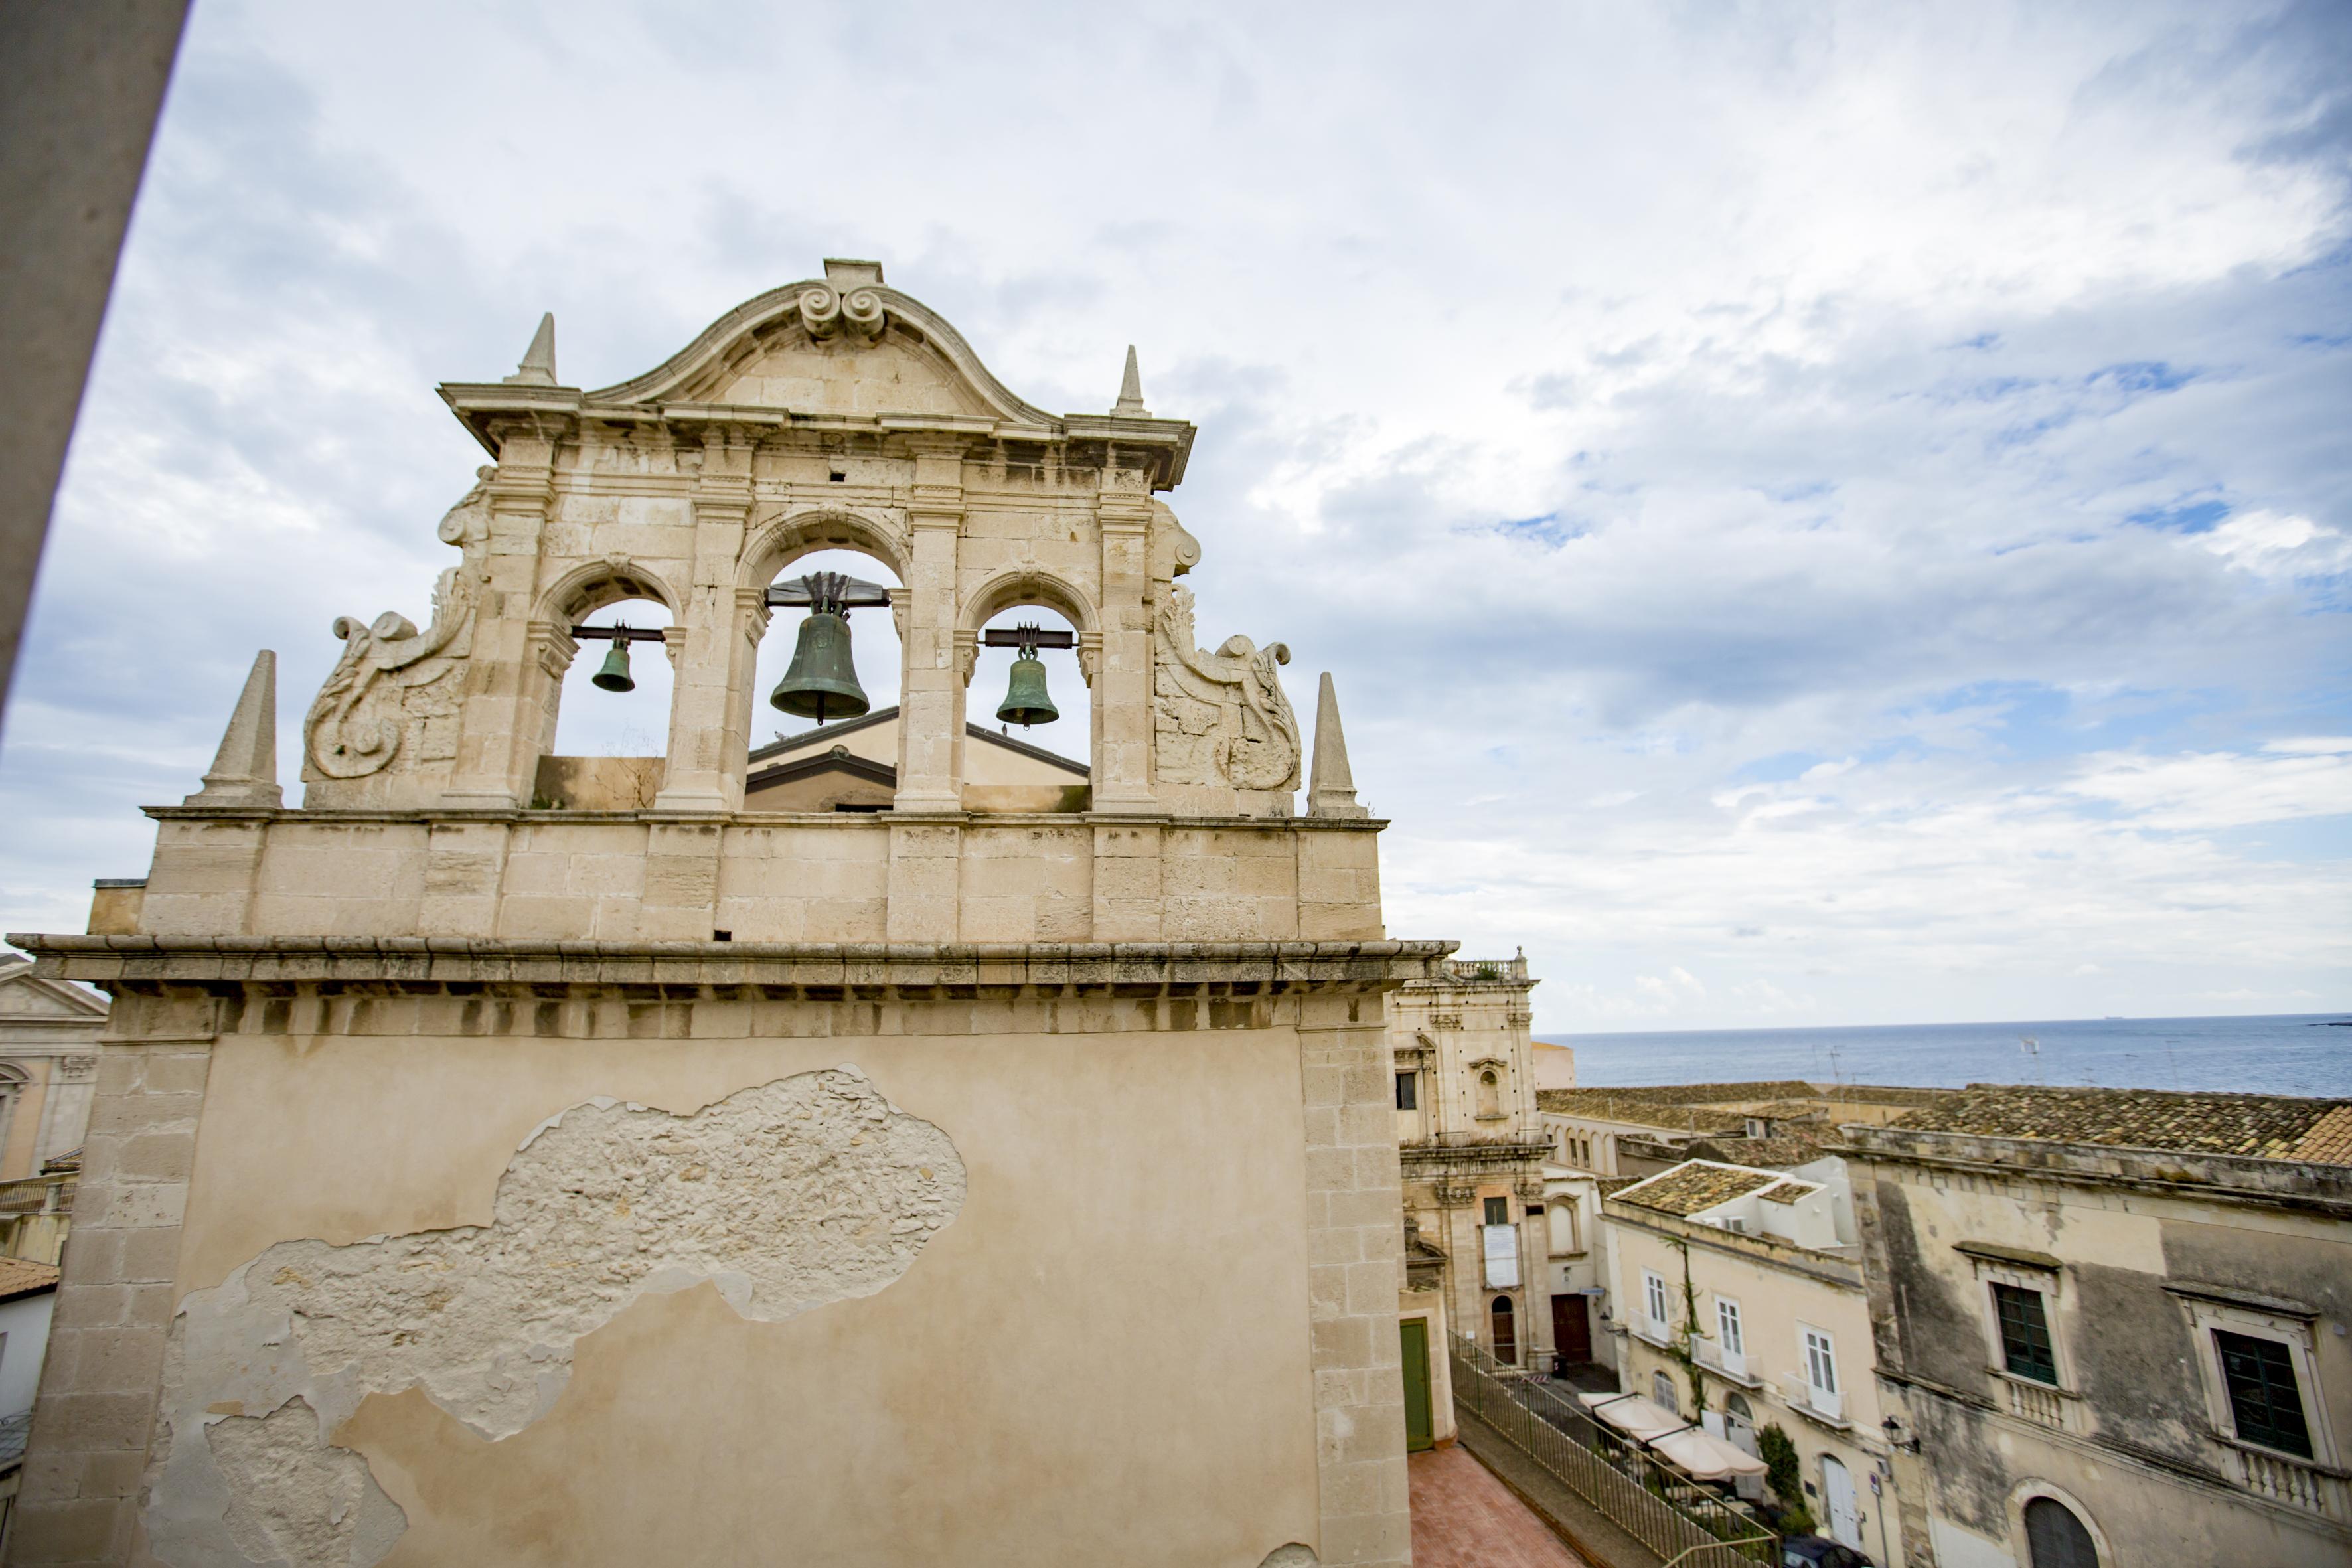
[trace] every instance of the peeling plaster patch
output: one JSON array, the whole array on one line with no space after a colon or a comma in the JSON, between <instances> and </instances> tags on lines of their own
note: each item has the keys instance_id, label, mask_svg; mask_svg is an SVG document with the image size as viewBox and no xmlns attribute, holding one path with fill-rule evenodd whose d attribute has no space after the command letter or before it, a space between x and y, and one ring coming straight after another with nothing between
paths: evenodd
<instances>
[{"instance_id":1,"label":"peeling plaster patch","mask_svg":"<svg viewBox=\"0 0 2352 1568\"><path fill-rule=\"evenodd\" d=\"M778 1321L821 1304L875 1294L904 1274L933 1234L954 1219L966 1195L963 1164L941 1129L894 1108L854 1068L842 1067L750 1088L683 1117L599 1097L535 1128L499 1181L491 1224L331 1246L312 1239L272 1246L214 1289L190 1294L175 1324L162 1391L165 1430L150 1460L146 1524L155 1555L179 1568L369 1568L406 1525L387 1497L393 1528L373 1532L368 1495L383 1498L360 1455L329 1447L329 1437L369 1394L420 1387L439 1408L493 1442L524 1429L551 1409L567 1384L573 1345L640 1297L713 1282L732 1309L751 1321ZM216 1414L221 1410L270 1411L264 1419ZM198 1443L173 1438L219 1426Z\"/></svg>"},{"instance_id":2,"label":"peeling plaster patch","mask_svg":"<svg viewBox=\"0 0 2352 1568\"><path fill-rule=\"evenodd\" d=\"M1276 1549L1262 1561L1259 1568L1317 1568L1319 1560L1314 1551L1302 1543L1294 1542Z\"/></svg>"},{"instance_id":3,"label":"peeling plaster patch","mask_svg":"<svg viewBox=\"0 0 2352 1568\"><path fill-rule=\"evenodd\" d=\"M320 1445L315 1414L298 1397L263 1419L237 1416L208 1426L205 1435L216 1467L228 1484L231 1499L225 1521L229 1534L249 1563L275 1564L337 1563L369 1568L387 1555L405 1528L405 1516L377 1484L363 1457L349 1449Z\"/></svg>"}]
</instances>

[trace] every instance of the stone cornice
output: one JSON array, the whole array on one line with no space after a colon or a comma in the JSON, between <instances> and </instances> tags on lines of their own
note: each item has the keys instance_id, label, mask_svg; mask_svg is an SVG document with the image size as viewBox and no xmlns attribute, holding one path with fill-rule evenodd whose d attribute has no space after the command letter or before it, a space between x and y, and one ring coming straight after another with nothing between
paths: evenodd
<instances>
[{"instance_id":1,"label":"stone cornice","mask_svg":"<svg viewBox=\"0 0 2352 1568\"><path fill-rule=\"evenodd\" d=\"M274 808L156 805L140 808L152 819L320 826L404 823L429 826L446 823L507 822L530 825L569 823L603 825L687 822L751 827L818 826L843 831L872 831L874 825L956 826L971 830L997 826L1155 826L1170 829L1310 833L1376 833L1386 829L1391 819L1297 816L1223 816L1097 813L1017 813L944 811L859 813L683 813L653 809L599 811L515 807Z\"/></svg>"},{"instance_id":2,"label":"stone cornice","mask_svg":"<svg viewBox=\"0 0 2352 1568\"><path fill-rule=\"evenodd\" d=\"M2352 1166L2206 1153L2164 1151L1854 1124L1839 1129L1843 1142L1825 1146L1822 1152L1857 1161L1975 1173L2002 1184L2053 1183L2089 1187L2121 1188L2191 1202L2303 1208L2339 1217L2352 1217Z\"/></svg>"},{"instance_id":3,"label":"stone cornice","mask_svg":"<svg viewBox=\"0 0 2352 1568\"><path fill-rule=\"evenodd\" d=\"M324 983L436 987L456 984L638 985L931 994L1100 990L1136 995L1202 989L1234 996L1314 991L1380 992L1425 972L1457 945L1441 941L950 944L562 942L414 937L167 937L11 933L6 940L34 957L37 974L116 988L281 986Z\"/></svg>"}]
</instances>

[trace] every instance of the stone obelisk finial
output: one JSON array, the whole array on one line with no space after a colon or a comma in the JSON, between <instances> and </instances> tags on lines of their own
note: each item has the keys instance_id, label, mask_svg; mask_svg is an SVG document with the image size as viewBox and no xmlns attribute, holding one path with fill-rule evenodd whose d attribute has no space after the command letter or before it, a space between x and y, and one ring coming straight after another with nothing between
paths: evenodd
<instances>
[{"instance_id":1,"label":"stone obelisk finial","mask_svg":"<svg viewBox=\"0 0 2352 1568\"><path fill-rule=\"evenodd\" d=\"M1152 416L1143 402L1136 348L1130 344L1128 349L1119 395L1110 412L1113 416L1145 418Z\"/></svg>"},{"instance_id":2,"label":"stone obelisk finial","mask_svg":"<svg viewBox=\"0 0 2352 1568\"><path fill-rule=\"evenodd\" d=\"M190 805L226 805L276 808L282 805L282 790L278 783L275 725L276 656L273 650L259 651L228 723L213 766L205 773L202 790L184 799Z\"/></svg>"},{"instance_id":3,"label":"stone obelisk finial","mask_svg":"<svg viewBox=\"0 0 2352 1568\"><path fill-rule=\"evenodd\" d=\"M1308 816L1333 817L1366 817L1369 809L1357 802L1332 679L1328 671L1320 679L1308 800Z\"/></svg>"},{"instance_id":4,"label":"stone obelisk finial","mask_svg":"<svg viewBox=\"0 0 2352 1568\"><path fill-rule=\"evenodd\" d=\"M555 366L554 321L551 311L544 314L516 374L504 377L503 384L558 385Z\"/></svg>"}]
</instances>

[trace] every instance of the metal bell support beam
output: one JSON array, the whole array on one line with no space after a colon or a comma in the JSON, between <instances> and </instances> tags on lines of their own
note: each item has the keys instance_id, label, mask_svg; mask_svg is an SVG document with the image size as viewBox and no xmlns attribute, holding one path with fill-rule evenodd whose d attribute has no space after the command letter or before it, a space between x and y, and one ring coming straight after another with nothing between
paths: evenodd
<instances>
[{"instance_id":1,"label":"metal bell support beam","mask_svg":"<svg viewBox=\"0 0 2352 1568\"><path fill-rule=\"evenodd\" d=\"M577 641L607 640L613 645L591 682L601 689L623 694L635 689L626 645L633 641L665 641L666 633L654 629L633 629L625 626L573 626L570 632Z\"/></svg>"}]
</instances>

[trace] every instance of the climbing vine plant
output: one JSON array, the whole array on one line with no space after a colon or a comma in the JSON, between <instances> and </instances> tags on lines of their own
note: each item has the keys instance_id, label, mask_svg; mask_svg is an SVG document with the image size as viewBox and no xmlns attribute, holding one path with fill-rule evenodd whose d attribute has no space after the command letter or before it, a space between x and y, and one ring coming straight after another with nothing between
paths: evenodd
<instances>
[{"instance_id":1,"label":"climbing vine plant","mask_svg":"<svg viewBox=\"0 0 2352 1568\"><path fill-rule=\"evenodd\" d=\"M1669 1242L1681 1256L1684 1315L1667 1348L1667 1353L1682 1368L1690 1390L1693 1410L1703 1413L1706 1407L1706 1388L1694 1342L1710 1337L1700 1325L1695 1286L1690 1268L1688 1243L1676 1239Z\"/></svg>"}]
</instances>

